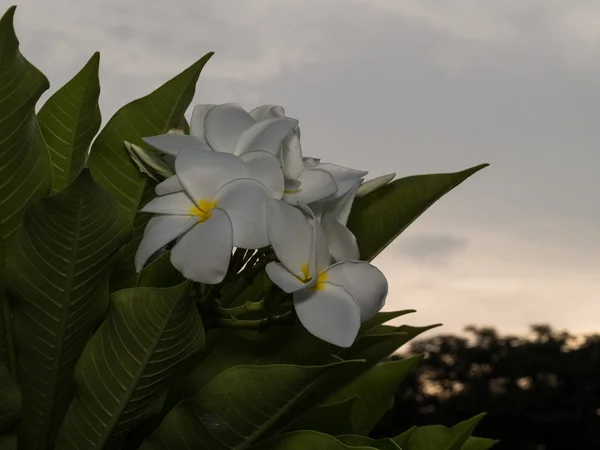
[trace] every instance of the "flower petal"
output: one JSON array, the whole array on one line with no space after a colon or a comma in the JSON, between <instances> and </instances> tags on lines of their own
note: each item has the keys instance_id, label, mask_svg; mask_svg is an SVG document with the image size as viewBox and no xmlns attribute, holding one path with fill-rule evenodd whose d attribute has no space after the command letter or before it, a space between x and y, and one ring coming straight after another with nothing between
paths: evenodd
<instances>
[{"instance_id":1,"label":"flower petal","mask_svg":"<svg viewBox=\"0 0 600 450\"><path fill-rule=\"evenodd\" d=\"M304 276L302 269L305 265L310 263L311 251L313 236L313 230L304 214L299 210L290 205L279 200L269 199L266 203L267 231L271 245L278 259L291 273L300 278Z\"/></svg>"},{"instance_id":2,"label":"flower petal","mask_svg":"<svg viewBox=\"0 0 600 450\"><path fill-rule=\"evenodd\" d=\"M181 272L183 276L196 282L208 284L217 284L221 282L227 273L233 246L233 232L231 222L228 216L223 210L213 209L211 217L207 220L196 225L177 242L171 251L171 262L175 268Z\"/></svg>"},{"instance_id":3,"label":"flower petal","mask_svg":"<svg viewBox=\"0 0 600 450\"><path fill-rule=\"evenodd\" d=\"M274 198L282 199L284 191L284 178L279 161L274 155L264 151L253 151L243 154L240 158L247 163L250 170L250 177L264 184L271 192Z\"/></svg>"},{"instance_id":4,"label":"flower petal","mask_svg":"<svg viewBox=\"0 0 600 450\"><path fill-rule=\"evenodd\" d=\"M163 181L155 186L155 193L158 195L162 195L171 194L171 193L184 191L184 189L176 175L168 178Z\"/></svg>"},{"instance_id":5,"label":"flower petal","mask_svg":"<svg viewBox=\"0 0 600 450\"><path fill-rule=\"evenodd\" d=\"M269 237L267 233L266 218L266 201L273 197L268 188L254 179L236 179L226 184L216 193L214 198L217 202L217 208L224 210L230 218L233 229L233 241L235 246L247 249L255 249L264 247L269 245Z\"/></svg>"},{"instance_id":6,"label":"flower petal","mask_svg":"<svg viewBox=\"0 0 600 450\"><path fill-rule=\"evenodd\" d=\"M361 178L365 176L369 172L365 171L357 170L329 163L318 163L315 167L329 172L333 177L336 183L338 189L336 193L332 195L332 199L342 197L355 183L359 182Z\"/></svg>"},{"instance_id":7,"label":"flower petal","mask_svg":"<svg viewBox=\"0 0 600 450\"><path fill-rule=\"evenodd\" d=\"M301 185L301 182L295 178L293 178L289 175L285 169L286 168L282 168L282 170L284 174L284 191L294 191L299 189Z\"/></svg>"},{"instance_id":8,"label":"flower petal","mask_svg":"<svg viewBox=\"0 0 600 450\"><path fill-rule=\"evenodd\" d=\"M238 103L229 103L215 106L206 113L204 124L204 131L209 145L216 151L229 153L233 153L236 147L236 143L244 131L253 126L256 122Z\"/></svg>"},{"instance_id":9,"label":"flower petal","mask_svg":"<svg viewBox=\"0 0 600 450\"><path fill-rule=\"evenodd\" d=\"M388 291L388 284L387 280L381 271L367 262L361 261L343 261L333 265L326 271L327 275L327 282L343 287L352 297L359 306L361 313L361 322L371 319L384 306Z\"/></svg>"},{"instance_id":10,"label":"flower petal","mask_svg":"<svg viewBox=\"0 0 600 450\"><path fill-rule=\"evenodd\" d=\"M314 238L316 242L314 249L315 253L315 259L316 269L317 273L323 272L330 266L331 262L331 257L325 232L321 223L313 217L312 224L314 228Z\"/></svg>"},{"instance_id":11,"label":"flower petal","mask_svg":"<svg viewBox=\"0 0 600 450\"><path fill-rule=\"evenodd\" d=\"M256 123L244 131L239 138L235 146L235 154L239 156L246 152L254 150L263 150L277 156L281 148L282 142L285 137L298 123L298 120L286 117L277 118L269 119Z\"/></svg>"},{"instance_id":12,"label":"flower petal","mask_svg":"<svg viewBox=\"0 0 600 450\"><path fill-rule=\"evenodd\" d=\"M286 171L291 178L298 178L304 169L304 163L302 155L302 151L300 141L298 135L292 130L284 139L282 145L281 160Z\"/></svg>"},{"instance_id":13,"label":"flower petal","mask_svg":"<svg viewBox=\"0 0 600 450\"><path fill-rule=\"evenodd\" d=\"M266 265L265 270L271 281L286 293L291 293L305 288L308 286L286 268L283 264L275 262L271 262Z\"/></svg>"},{"instance_id":14,"label":"flower petal","mask_svg":"<svg viewBox=\"0 0 600 450\"><path fill-rule=\"evenodd\" d=\"M285 111L283 107L276 105L262 105L250 111L249 114L254 118L256 122L263 121L272 118L281 117L285 117Z\"/></svg>"},{"instance_id":15,"label":"flower petal","mask_svg":"<svg viewBox=\"0 0 600 450\"><path fill-rule=\"evenodd\" d=\"M217 105L214 104L199 104L194 107L191 118L190 123L190 135L205 139L205 121L207 113L211 109Z\"/></svg>"},{"instance_id":16,"label":"flower petal","mask_svg":"<svg viewBox=\"0 0 600 450\"><path fill-rule=\"evenodd\" d=\"M298 179L301 183L300 187L297 191L293 191L289 193L284 193L283 200L288 203L293 204L306 204L318 201L330 196L336 192L337 188L333 176L326 171L319 169L305 169Z\"/></svg>"},{"instance_id":17,"label":"flower petal","mask_svg":"<svg viewBox=\"0 0 600 450\"><path fill-rule=\"evenodd\" d=\"M323 206L323 214L331 214L337 221L343 225L346 225L349 217L357 189L358 189L360 181L357 180L355 184L342 196L332 200L320 202Z\"/></svg>"},{"instance_id":18,"label":"flower petal","mask_svg":"<svg viewBox=\"0 0 600 450\"><path fill-rule=\"evenodd\" d=\"M361 257L356 238L348 228L340 223L330 214L326 214L321 220L321 224L324 230L326 238L329 253L336 262L348 260L357 260Z\"/></svg>"},{"instance_id":19,"label":"flower petal","mask_svg":"<svg viewBox=\"0 0 600 450\"><path fill-rule=\"evenodd\" d=\"M313 335L325 341L340 347L350 347L356 338L360 327L361 319L361 310L350 294L342 287L327 283L323 283L323 289L306 289L293 293L294 306L298 317L303 326Z\"/></svg>"},{"instance_id":20,"label":"flower petal","mask_svg":"<svg viewBox=\"0 0 600 450\"><path fill-rule=\"evenodd\" d=\"M186 192L177 192L160 196L153 199L144 206L140 211L141 212L176 215L190 216L193 214L189 211L196 206L195 202L190 198Z\"/></svg>"},{"instance_id":21,"label":"flower petal","mask_svg":"<svg viewBox=\"0 0 600 450\"><path fill-rule=\"evenodd\" d=\"M178 134L163 134L154 136L141 138L144 142L162 152L173 156L177 156L179 152L185 148L193 148L197 150L212 151L206 142L207 141L194 136Z\"/></svg>"},{"instance_id":22,"label":"flower petal","mask_svg":"<svg viewBox=\"0 0 600 450\"><path fill-rule=\"evenodd\" d=\"M320 164L320 158L308 157L303 157L304 166L307 167L313 168Z\"/></svg>"},{"instance_id":23,"label":"flower petal","mask_svg":"<svg viewBox=\"0 0 600 450\"><path fill-rule=\"evenodd\" d=\"M249 169L246 163L236 156L227 153L211 152L199 152L192 149L183 149L177 157L175 163L176 174L180 182L190 196L196 201L200 199L208 200L213 198L216 192L227 183L235 179L242 178L247 178L249 174Z\"/></svg>"},{"instance_id":24,"label":"flower petal","mask_svg":"<svg viewBox=\"0 0 600 450\"><path fill-rule=\"evenodd\" d=\"M188 216L166 215L162 215L151 218L146 226L142 239L138 247L134 260L136 271L139 273L150 257L156 253L157 251L189 230L197 223L197 218Z\"/></svg>"},{"instance_id":25,"label":"flower petal","mask_svg":"<svg viewBox=\"0 0 600 450\"><path fill-rule=\"evenodd\" d=\"M396 173L390 173L392 174L387 174L367 181L361 184L357 191L356 196L361 197L366 195L382 187L392 181L396 175Z\"/></svg>"}]
</instances>

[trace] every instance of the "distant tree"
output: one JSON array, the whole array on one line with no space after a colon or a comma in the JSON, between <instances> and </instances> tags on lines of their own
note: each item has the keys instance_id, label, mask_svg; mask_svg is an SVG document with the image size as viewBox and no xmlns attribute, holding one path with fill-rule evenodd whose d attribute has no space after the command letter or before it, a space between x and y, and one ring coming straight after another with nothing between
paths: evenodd
<instances>
[{"instance_id":1,"label":"distant tree","mask_svg":"<svg viewBox=\"0 0 600 450\"><path fill-rule=\"evenodd\" d=\"M568 333L555 331L546 325L532 326L532 335L527 337L501 336L492 328L466 327L467 337L443 335L415 342L407 353L401 356L424 353L425 357L417 371L402 384L397 394L395 404L373 432L374 437L394 435L414 425L426 425L439 423L449 426L483 411L489 414L477 428L477 436L502 439L496 450L600 450L600 334L576 338Z\"/></svg>"}]
</instances>

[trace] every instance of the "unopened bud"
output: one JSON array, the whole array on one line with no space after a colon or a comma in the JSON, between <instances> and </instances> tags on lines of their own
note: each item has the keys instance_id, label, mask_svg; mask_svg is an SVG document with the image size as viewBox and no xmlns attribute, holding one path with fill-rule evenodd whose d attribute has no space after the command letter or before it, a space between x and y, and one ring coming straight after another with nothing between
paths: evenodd
<instances>
[{"instance_id":1,"label":"unopened bud","mask_svg":"<svg viewBox=\"0 0 600 450\"><path fill-rule=\"evenodd\" d=\"M176 175L168 164L159 157L157 153L151 150L146 150L136 145L126 141L124 141L125 146L131 158L141 172L146 174L156 181L159 182L174 175Z\"/></svg>"}]
</instances>

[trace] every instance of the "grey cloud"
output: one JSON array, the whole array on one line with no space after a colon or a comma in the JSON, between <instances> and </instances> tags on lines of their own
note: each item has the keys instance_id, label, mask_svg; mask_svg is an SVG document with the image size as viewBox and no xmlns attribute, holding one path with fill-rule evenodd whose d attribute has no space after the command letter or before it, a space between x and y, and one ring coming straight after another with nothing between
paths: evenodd
<instances>
[{"instance_id":1,"label":"grey cloud","mask_svg":"<svg viewBox=\"0 0 600 450\"><path fill-rule=\"evenodd\" d=\"M446 265L456 254L464 252L467 248L469 242L467 238L455 236L447 234L418 234L407 238L399 237L398 242L394 247L395 253L400 256L408 258L416 262L437 265Z\"/></svg>"}]
</instances>

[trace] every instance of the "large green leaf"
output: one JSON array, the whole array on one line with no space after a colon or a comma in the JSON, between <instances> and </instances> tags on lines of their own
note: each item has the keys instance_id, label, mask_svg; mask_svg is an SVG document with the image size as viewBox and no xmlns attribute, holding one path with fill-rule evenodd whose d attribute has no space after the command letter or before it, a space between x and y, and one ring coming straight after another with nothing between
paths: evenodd
<instances>
[{"instance_id":1,"label":"large green leaf","mask_svg":"<svg viewBox=\"0 0 600 450\"><path fill-rule=\"evenodd\" d=\"M324 366L273 365L253 366L246 365L232 367L219 375L211 381L194 397L182 401L169 412L161 424L140 448L141 450L154 449L172 449L191 448L215 450L244 449L256 442L275 424L277 420L290 412L319 382L325 374L346 365L352 366L357 362L342 362Z\"/></svg>"},{"instance_id":2,"label":"large green leaf","mask_svg":"<svg viewBox=\"0 0 600 450\"><path fill-rule=\"evenodd\" d=\"M403 450L461 450L462 446L465 444L475 428L486 414L481 414L460 423L451 428L449 428L439 425L435 425L418 427L411 433L407 444Z\"/></svg>"},{"instance_id":3,"label":"large green leaf","mask_svg":"<svg viewBox=\"0 0 600 450\"><path fill-rule=\"evenodd\" d=\"M500 441L491 439L475 437L469 437L467 441L463 445L460 450L489 450L496 445Z\"/></svg>"},{"instance_id":4,"label":"large green leaf","mask_svg":"<svg viewBox=\"0 0 600 450\"><path fill-rule=\"evenodd\" d=\"M8 298L4 291L4 277L6 253L9 240L21 225L26 207L36 200L50 193L52 183L50 162L47 149L41 135L35 114L35 106L42 93L50 87L47 78L19 52L19 42L15 34L13 22L16 6L9 8L0 20L0 109L1 113L0 128L0 364L6 362L11 372L15 373L16 363L12 329L13 323L11 308Z\"/></svg>"},{"instance_id":5,"label":"large green leaf","mask_svg":"<svg viewBox=\"0 0 600 450\"><path fill-rule=\"evenodd\" d=\"M356 379L328 399L327 404L331 404L354 397L359 398L354 405L352 413L353 434L368 435L381 418L394 404L394 398L400 384L414 369L422 358L422 354L410 358L378 365Z\"/></svg>"},{"instance_id":6,"label":"large green leaf","mask_svg":"<svg viewBox=\"0 0 600 450\"><path fill-rule=\"evenodd\" d=\"M409 439L412 434L418 427L414 426L397 436L392 439L400 448L405 450L407 449Z\"/></svg>"},{"instance_id":7,"label":"large green leaf","mask_svg":"<svg viewBox=\"0 0 600 450\"><path fill-rule=\"evenodd\" d=\"M336 439L345 444L352 446L352 447L361 446L373 447L379 450L402 450L393 440L385 438L376 440L364 436L358 435L342 435L340 436L336 436Z\"/></svg>"},{"instance_id":8,"label":"large green leaf","mask_svg":"<svg viewBox=\"0 0 600 450\"><path fill-rule=\"evenodd\" d=\"M295 431L270 440L258 445L251 447L251 450L292 450L290 449L307 450L378 450L378 447L367 445L351 445L343 443L332 436L314 431L306 430L302 431Z\"/></svg>"},{"instance_id":9,"label":"large green leaf","mask_svg":"<svg viewBox=\"0 0 600 450\"><path fill-rule=\"evenodd\" d=\"M49 150L53 173L53 192L62 189L76 178L85 165L90 145L101 124L101 115L98 103L100 87L98 74L100 55L97 51L82 69L69 81L49 98L38 112L38 119L41 131Z\"/></svg>"},{"instance_id":10,"label":"large green leaf","mask_svg":"<svg viewBox=\"0 0 600 450\"><path fill-rule=\"evenodd\" d=\"M189 281L171 288L136 288L119 291L111 295L109 315L88 343L76 367L74 376L77 383L76 395L64 419L57 441L57 447L62 450L121 449L127 432L160 410L166 392L174 374L184 360L204 346L204 333L200 317L188 293Z\"/></svg>"},{"instance_id":11,"label":"large green leaf","mask_svg":"<svg viewBox=\"0 0 600 450\"><path fill-rule=\"evenodd\" d=\"M129 103L118 110L101 131L92 145L88 163L96 180L113 194L125 211L129 219L133 221L148 183L152 183L151 179L140 172L129 156L124 144L125 140L147 149L141 138L166 133L170 128L183 125L185 121L184 114L193 99L196 84L202 68L214 53L210 52L180 74L170 80L148 95Z\"/></svg>"},{"instance_id":12,"label":"large green leaf","mask_svg":"<svg viewBox=\"0 0 600 450\"><path fill-rule=\"evenodd\" d=\"M369 333L375 328L379 325L383 324L389 321L407 314L411 314L417 311L412 309L408 309L406 310L393 311L385 312L380 312L376 313L373 317L362 324L360 330L360 335L364 334Z\"/></svg>"},{"instance_id":13,"label":"large green leaf","mask_svg":"<svg viewBox=\"0 0 600 450\"><path fill-rule=\"evenodd\" d=\"M19 431L22 448L42 448L44 443L52 443L59 425L72 397L74 386L72 372L85 344L105 314L108 304L108 263L117 250L127 239L130 233L130 226L121 209L109 193L95 183L88 169L84 170L68 187L53 196L39 200L27 209L24 224L16 234L7 260L6 279L7 288L15 299L15 338L19 354L18 365L19 383L23 391L23 419Z\"/></svg>"},{"instance_id":14,"label":"large green leaf","mask_svg":"<svg viewBox=\"0 0 600 450\"><path fill-rule=\"evenodd\" d=\"M308 411L288 429L288 431L307 430L317 431L332 435L343 435L353 432L352 414L353 408L359 397L351 397L344 400L326 405L320 405Z\"/></svg>"},{"instance_id":15,"label":"large green leaf","mask_svg":"<svg viewBox=\"0 0 600 450\"><path fill-rule=\"evenodd\" d=\"M419 175L399 179L375 191L354 200L347 226L356 236L360 251L361 260L371 261L415 220L441 197L472 175L488 165L483 164L460 172L439 174Z\"/></svg>"},{"instance_id":16,"label":"large green leaf","mask_svg":"<svg viewBox=\"0 0 600 450\"><path fill-rule=\"evenodd\" d=\"M13 379L8 369L5 365L0 365L0 436L18 421L21 415L22 405L22 398L19 388Z\"/></svg>"}]
</instances>

